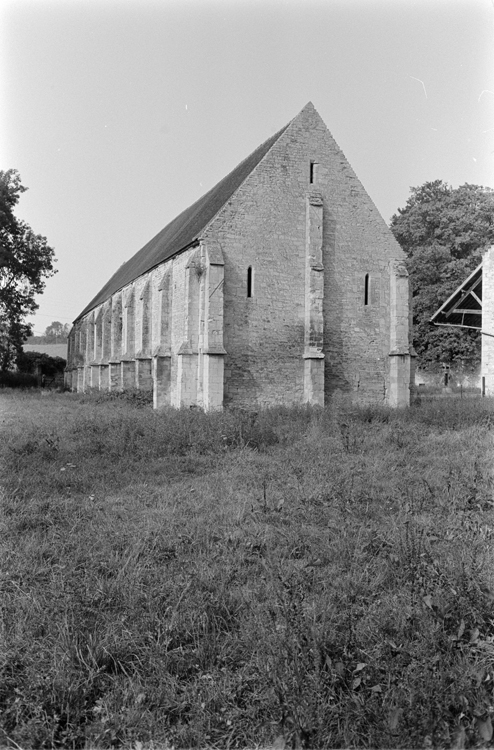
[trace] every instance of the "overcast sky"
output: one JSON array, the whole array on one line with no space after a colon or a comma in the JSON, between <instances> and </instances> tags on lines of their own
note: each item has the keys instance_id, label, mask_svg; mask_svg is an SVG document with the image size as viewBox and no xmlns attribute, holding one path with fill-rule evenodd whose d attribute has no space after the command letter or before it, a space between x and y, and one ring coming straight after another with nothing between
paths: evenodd
<instances>
[{"instance_id":1,"label":"overcast sky","mask_svg":"<svg viewBox=\"0 0 494 750\"><path fill-rule=\"evenodd\" d=\"M408 197L410 187L441 178L455 187L466 182L494 187L494 0L117 0L0 0L1 94L0 169L16 168L29 191L23 194L16 213L56 249L58 274L48 281L33 323L38 333L54 320L72 322L118 267L184 209L214 185L254 149L294 117L311 100L387 222Z\"/></svg>"}]
</instances>

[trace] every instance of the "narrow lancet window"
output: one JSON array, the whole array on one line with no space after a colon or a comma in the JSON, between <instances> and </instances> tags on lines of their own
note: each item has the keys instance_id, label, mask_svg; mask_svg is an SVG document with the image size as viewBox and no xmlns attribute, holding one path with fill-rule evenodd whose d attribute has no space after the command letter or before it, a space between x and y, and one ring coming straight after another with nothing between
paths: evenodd
<instances>
[{"instance_id":1,"label":"narrow lancet window","mask_svg":"<svg viewBox=\"0 0 494 750\"><path fill-rule=\"evenodd\" d=\"M367 306L369 305L369 297L370 279L369 274L365 274L364 287L364 305Z\"/></svg>"},{"instance_id":2,"label":"narrow lancet window","mask_svg":"<svg viewBox=\"0 0 494 750\"><path fill-rule=\"evenodd\" d=\"M253 296L253 271L252 266L249 266L247 272L247 297L250 298Z\"/></svg>"},{"instance_id":3,"label":"narrow lancet window","mask_svg":"<svg viewBox=\"0 0 494 750\"><path fill-rule=\"evenodd\" d=\"M310 162L310 166L309 179L310 184L314 184L315 183L316 171L316 166L315 162L311 160Z\"/></svg>"}]
</instances>

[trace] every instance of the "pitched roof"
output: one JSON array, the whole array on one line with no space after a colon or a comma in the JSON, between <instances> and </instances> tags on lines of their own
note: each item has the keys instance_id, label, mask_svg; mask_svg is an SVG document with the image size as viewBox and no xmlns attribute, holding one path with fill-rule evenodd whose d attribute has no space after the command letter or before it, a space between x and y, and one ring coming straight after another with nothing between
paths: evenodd
<instances>
[{"instance_id":1,"label":"pitched roof","mask_svg":"<svg viewBox=\"0 0 494 750\"><path fill-rule=\"evenodd\" d=\"M482 327L482 262L453 293L433 315L430 322L436 325L446 325L464 327L479 329Z\"/></svg>"},{"instance_id":2,"label":"pitched roof","mask_svg":"<svg viewBox=\"0 0 494 750\"><path fill-rule=\"evenodd\" d=\"M201 233L219 211L223 207L289 126L290 122L262 144L214 187L198 200L174 219L128 261L123 264L78 316L77 320L135 279L198 241Z\"/></svg>"}]
</instances>

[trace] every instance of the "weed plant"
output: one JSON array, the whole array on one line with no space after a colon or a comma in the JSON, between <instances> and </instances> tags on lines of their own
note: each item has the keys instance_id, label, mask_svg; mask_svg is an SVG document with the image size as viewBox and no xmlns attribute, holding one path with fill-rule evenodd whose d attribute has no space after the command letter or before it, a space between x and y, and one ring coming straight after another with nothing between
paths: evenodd
<instances>
[{"instance_id":1,"label":"weed plant","mask_svg":"<svg viewBox=\"0 0 494 750\"><path fill-rule=\"evenodd\" d=\"M276 408L257 412L231 411L206 415L197 410L155 412L137 397L103 399L98 395L3 392L0 396L4 422L1 439L2 503L0 682L0 746L31 748L306 748L491 747L494 706L494 628L492 436L494 406L487 398L425 403L405 411L353 406L338 398L326 410Z\"/></svg>"}]
</instances>

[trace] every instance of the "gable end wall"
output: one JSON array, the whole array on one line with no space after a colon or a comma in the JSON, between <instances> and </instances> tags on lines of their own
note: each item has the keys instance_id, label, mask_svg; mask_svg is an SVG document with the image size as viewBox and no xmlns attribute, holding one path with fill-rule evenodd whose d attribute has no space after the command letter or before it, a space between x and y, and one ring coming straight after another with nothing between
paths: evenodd
<instances>
[{"instance_id":1,"label":"gable end wall","mask_svg":"<svg viewBox=\"0 0 494 750\"><path fill-rule=\"evenodd\" d=\"M225 404L253 404L302 403L304 399L304 342L306 215L307 198L315 191L321 195L323 204L324 334L323 333L325 401L337 390L348 392L362 402L388 401L390 385L390 277L393 261L402 260L404 254L316 111L307 108L294 121L204 233L204 242L215 241L223 248L225 264ZM254 297L247 298L247 273L250 265L253 270ZM309 183L310 161L317 163L315 184ZM365 274L369 274L368 305L364 302Z\"/></svg>"}]
</instances>

